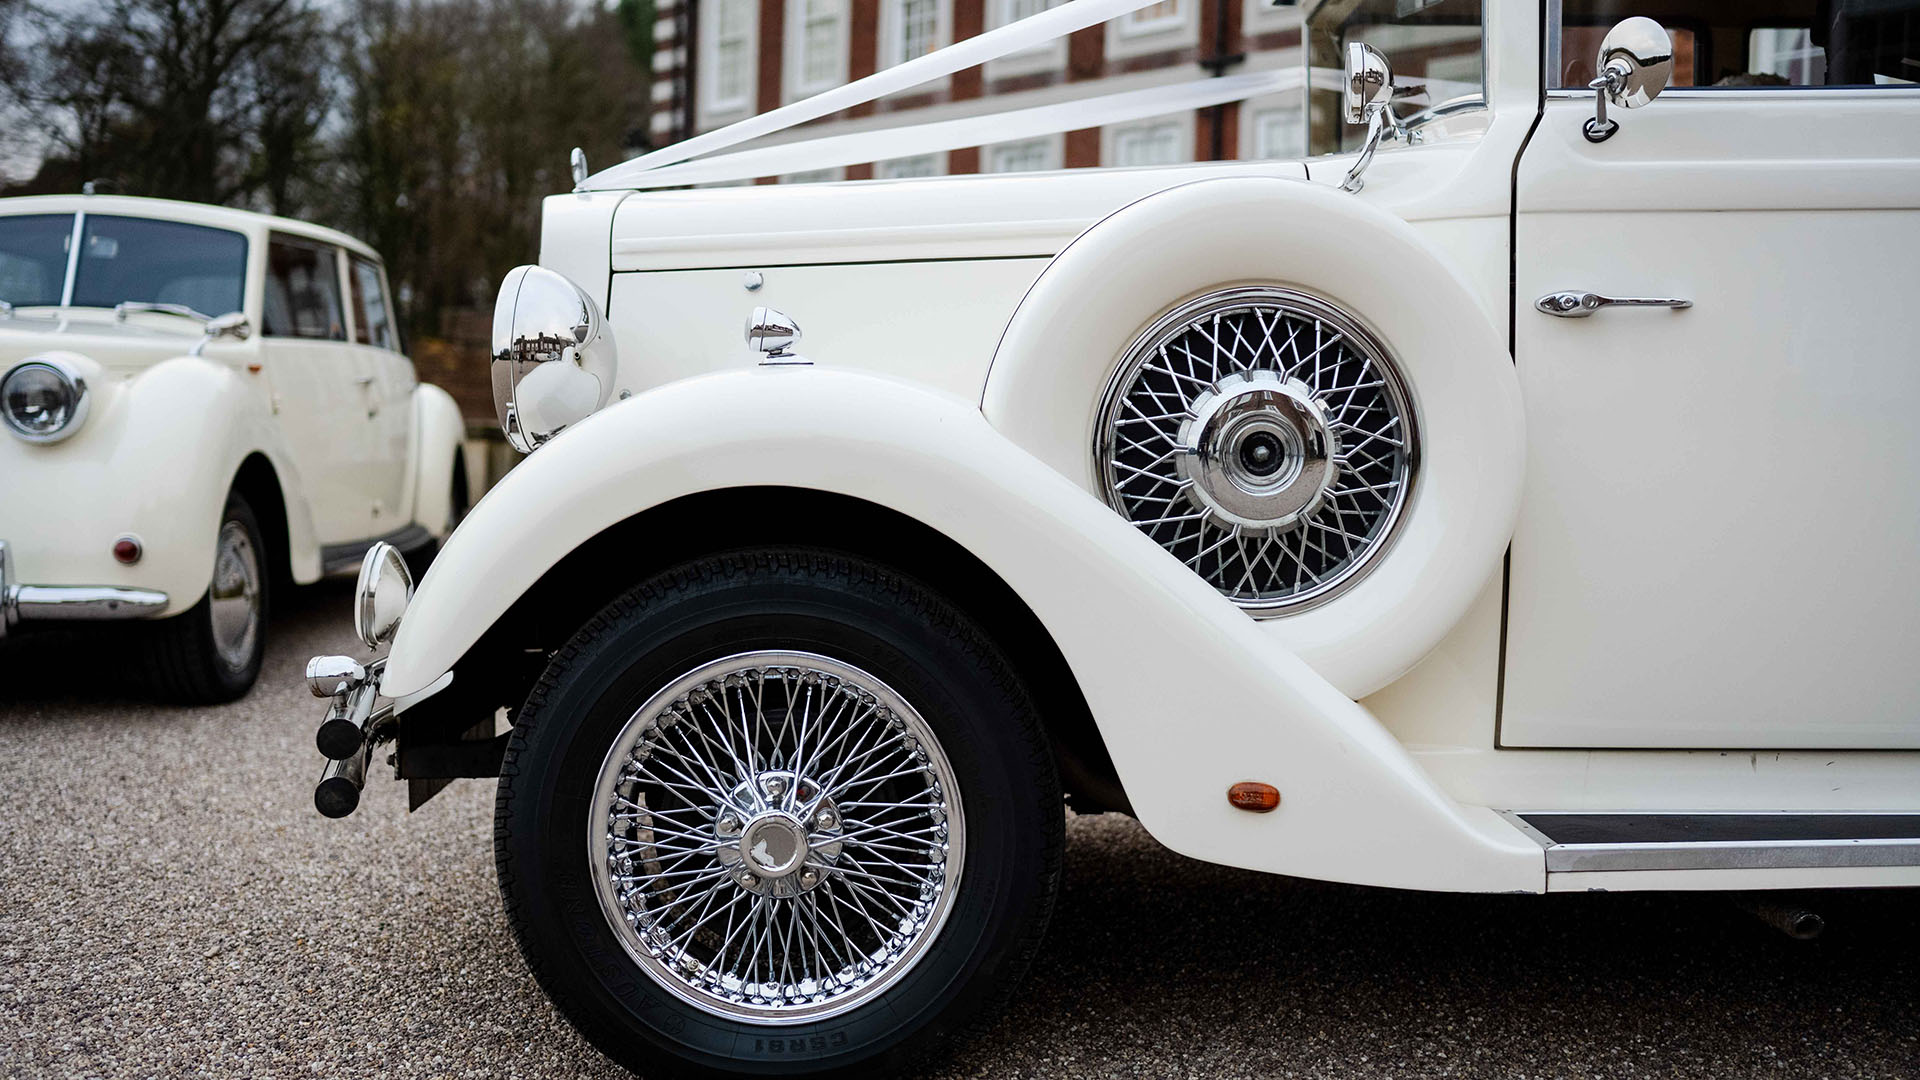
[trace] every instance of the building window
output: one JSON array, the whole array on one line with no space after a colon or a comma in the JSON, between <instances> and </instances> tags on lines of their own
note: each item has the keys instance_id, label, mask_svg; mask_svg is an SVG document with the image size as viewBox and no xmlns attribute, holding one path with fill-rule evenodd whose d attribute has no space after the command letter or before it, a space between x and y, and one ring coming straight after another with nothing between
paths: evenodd
<instances>
[{"instance_id":1,"label":"building window","mask_svg":"<svg viewBox=\"0 0 1920 1080\"><path fill-rule=\"evenodd\" d=\"M1067 55L1067 38L1060 37L989 62L984 69L989 80L1056 70L1064 68ZM991 0L988 10L990 28L998 28L1039 14L1067 0Z\"/></svg>"},{"instance_id":2,"label":"building window","mask_svg":"<svg viewBox=\"0 0 1920 1080\"><path fill-rule=\"evenodd\" d=\"M1246 155L1253 159L1287 159L1307 156L1306 124L1303 108L1297 103L1291 105L1255 111L1251 124L1251 155Z\"/></svg>"},{"instance_id":3,"label":"building window","mask_svg":"<svg viewBox=\"0 0 1920 1080\"><path fill-rule=\"evenodd\" d=\"M799 97L829 89L846 81L848 68L848 33L847 0L787 0L788 30L786 34L788 49L786 64L789 97Z\"/></svg>"},{"instance_id":4,"label":"building window","mask_svg":"<svg viewBox=\"0 0 1920 1080\"><path fill-rule=\"evenodd\" d=\"M883 13L881 32L883 36L881 59L883 67L890 67L930 53L943 46L947 37L948 5L940 0L887 0Z\"/></svg>"},{"instance_id":5,"label":"building window","mask_svg":"<svg viewBox=\"0 0 1920 1080\"><path fill-rule=\"evenodd\" d=\"M757 18L757 0L710 0L703 20L706 78L705 112L722 113L751 108L755 89Z\"/></svg>"},{"instance_id":6,"label":"building window","mask_svg":"<svg viewBox=\"0 0 1920 1080\"><path fill-rule=\"evenodd\" d=\"M1063 143L1060 137L1044 137L994 145L986 148L983 171L998 173L1052 170L1062 168Z\"/></svg>"},{"instance_id":7,"label":"building window","mask_svg":"<svg viewBox=\"0 0 1920 1080\"><path fill-rule=\"evenodd\" d=\"M1115 127L1108 130L1104 164L1123 167L1153 166L1189 162L1193 159L1193 131L1190 113L1180 117Z\"/></svg>"},{"instance_id":8,"label":"building window","mask_svg":"<svg viewBox=\"0 0 1920 1080\"><path fill-rule=\"evenodd\" d=\"M1108 61L1170 52L1199 46L1199 0L1163 0L1106 22L1106 50Z\"/></svg>"},{"instance_id":9,"label":"building window","mask_svg":"<svg viewBox=\"0 0 1920 1080\"><path fill-rule=\"evenodd\" d=\"M844 169L839 167L811 170L781 175L778 181L782 184L814 184L834 182L844 180Z\"/></svg>"},{"instance_id":10,"label":"building window","mask_svg":"<svg viewBox=\"0 0 1920 1080\"><path fill-rule=\"evenodd\" d=\"M1122 33L1130 36L1156 33L1182 27L1186 20L1186 0L1163 0L1157 3L1129 12L1120 19L1120 28Z\"/></svg>"},{"instance_id":11,"label":"building window","mask_svg":"<svg viewBox=\"0 0 1920 1080\"><path fill-rule=\"evenodd\" d=\"M945 154L927 154L910 157L893 159L876 163L875 176L880 179L898 179L944 175Z\"/></svg>"}]
</instances>

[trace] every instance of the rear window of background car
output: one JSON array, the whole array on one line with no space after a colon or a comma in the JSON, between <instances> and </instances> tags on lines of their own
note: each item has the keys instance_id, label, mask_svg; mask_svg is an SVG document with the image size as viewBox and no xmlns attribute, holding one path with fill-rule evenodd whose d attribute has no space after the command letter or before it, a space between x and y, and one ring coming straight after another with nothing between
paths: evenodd
<instances>
[{"instance_id":1,"label":"rear window of background car","mask_svg":"<svg viewBox=\"0 0 1920 1080\"><path fill-rule=\"evenodd\" d=\"M351 259L350 288L355 320L355 338L360 343L397 351L389 305L383 287L380 266L369 260L356 256Z\"/></svg>"},{"instance_id":2,"label":"rear window of background car","mask_svg":"<svg viewBox=\"0 0 1920 1080\"><path fill-rule=\"evenodd\" d=\"M346 341L345 322L340 292L338 259L333 248L276 237L269 242L269 262L265 285L263 333L270 336Z\"/></svg>"}]
</instances>

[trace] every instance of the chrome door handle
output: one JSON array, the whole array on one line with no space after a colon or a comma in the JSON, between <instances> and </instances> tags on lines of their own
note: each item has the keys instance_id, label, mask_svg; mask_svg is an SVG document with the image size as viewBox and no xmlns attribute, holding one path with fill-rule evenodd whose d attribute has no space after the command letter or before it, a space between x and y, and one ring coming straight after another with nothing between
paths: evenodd
<instances>
[{"instance_id":1,"label":"chrome door handle","mask_svg":"<svg viewBox=\"0 0 1920 1080\"><path fill-rule=\"evenodd\" d=\"M1535 306L1538 311L1561 318L1586 318L1602 308L1616 306L1643 307L1658 307L1676 310L1690 308L1693 301L1676 298L1616 298L1589 292L1564 291L1549 294L1537 300Z\"/></svg>"}]
</instances>

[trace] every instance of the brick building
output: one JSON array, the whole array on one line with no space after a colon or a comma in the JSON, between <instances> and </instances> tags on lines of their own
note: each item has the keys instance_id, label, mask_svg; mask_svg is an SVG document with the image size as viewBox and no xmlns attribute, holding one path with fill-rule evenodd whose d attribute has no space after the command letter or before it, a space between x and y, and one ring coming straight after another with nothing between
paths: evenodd
<instances>
[{"instance_id":1,"label":"brick building","mask_svg":"<svg viewBox=\"0 0 1920 1080\"><path fill-rule=\"evenodd\" d=\"M781 106L1054 6L1062 0L659 0L650 137L657 147ZM981 114L1190 81L1211 75L1301 67L1299 8L1260 0L1165 0L1035 48L770 137L775 142ZM1050 136L781 177L789 182L1298 156L1306 152L1305 105L1299 91Z\"/></svg>"}]
</instances>

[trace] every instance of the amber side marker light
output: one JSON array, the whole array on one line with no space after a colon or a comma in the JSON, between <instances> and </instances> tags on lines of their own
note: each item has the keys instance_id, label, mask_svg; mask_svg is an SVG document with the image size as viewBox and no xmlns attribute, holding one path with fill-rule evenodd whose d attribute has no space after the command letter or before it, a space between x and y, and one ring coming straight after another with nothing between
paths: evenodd
<instances>
[{"instance_id":1,"label":"amber side marker light","mask_svg":"<svg viewBox=\"0 0 1920 1080\"><path fill-rule=\"evenodd\" d=\"M1234 784L1228 790L1227 796L1230 805L1238 809L1256 813L1264 813L1271 812L1279 806L1281 799L1279 789L1264 783L1247 781Z\"/></svg>"}]
</instances>

